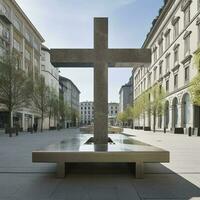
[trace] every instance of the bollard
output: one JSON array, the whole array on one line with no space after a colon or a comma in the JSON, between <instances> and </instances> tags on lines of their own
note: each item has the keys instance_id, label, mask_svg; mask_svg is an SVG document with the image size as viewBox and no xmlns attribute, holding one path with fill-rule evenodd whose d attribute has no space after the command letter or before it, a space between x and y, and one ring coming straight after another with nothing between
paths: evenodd
<instances>
[{"instance_id":1,"label":"bollard","mask_svg":"<svg viewBox=\"0 0 200 200\"><path fill-rule=\"evenodd\" d=\"M166 127L164 127L164 133L166 133Z\"/></svg>"}]
</instances>

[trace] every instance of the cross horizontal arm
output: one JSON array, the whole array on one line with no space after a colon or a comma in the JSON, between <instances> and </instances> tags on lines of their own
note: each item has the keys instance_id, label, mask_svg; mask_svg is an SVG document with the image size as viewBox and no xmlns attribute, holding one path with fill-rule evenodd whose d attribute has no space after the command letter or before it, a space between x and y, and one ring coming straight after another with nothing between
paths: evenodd
<instances>
[{"instance_id":1,"label":"cross horizontal arm","mask_svg":"<svg viewBox=\"0 0 200 200\"><path fill-rule=\"evenodd\" d=\"M110 67L122 67L124 66L129 67L133 67L133 65L138 64L144 64L151 63L151 50L149 49L108 49L108 62Z\"/></svg>"},{"instance_id":2,"label":"cross horizontal arm","mask_svg":"<svg viewBox=\"0 0 200 200\"><path fill-rule=\"evenodd\" d=\"M92 49L51 49L50 51L51 59L51 63L56 67L93 67L94 59L94 50Z\"/></svg>"}]
</instances>

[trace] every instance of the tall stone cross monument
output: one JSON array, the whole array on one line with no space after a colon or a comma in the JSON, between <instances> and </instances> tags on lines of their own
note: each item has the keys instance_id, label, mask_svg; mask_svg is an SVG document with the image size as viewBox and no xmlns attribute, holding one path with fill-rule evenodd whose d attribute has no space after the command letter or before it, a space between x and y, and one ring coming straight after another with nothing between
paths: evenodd
<instances>
[{"instance_id":1,"label":"tall stone cross monument","mask_svg":"<svg viewBox=\"0 0 200 200\"><path fill-rule=\"evenodd\" d=\"M108 67L132 67L138 64L142 65L142 64L151 62L151 53L149 49L108 49L108 18L94 18L94 49L51 49L50 51L52 64L56 67L94 67L94 144L108 144Z\"/></svg>"}]
</instances>

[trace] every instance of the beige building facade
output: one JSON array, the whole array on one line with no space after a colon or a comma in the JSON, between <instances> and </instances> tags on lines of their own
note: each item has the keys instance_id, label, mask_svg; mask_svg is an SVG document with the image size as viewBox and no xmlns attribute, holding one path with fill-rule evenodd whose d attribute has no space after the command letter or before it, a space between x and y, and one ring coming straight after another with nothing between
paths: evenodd
<instances>
[{"instance_id":1,"label":"beige building facade","mask_svg":"<svg viewBox=\"0 0 200 200\"><path fill-rule=\"evenodd\" d=\"M17 58L18 67L23 69L28 75L30 77L35 81L39 75L41 71L40 67L41 65L40 57L41 53L41 45L44 41L43 37L40 34L22 10L18 5L15 0L0 0L0 60L2 57L10 52L13 52ZM21 129L25 131L33 125L34 121L39 122L40 115L36 111L31 108L23 108L14 112L13 113L13 125L17 121L21 128ZM4 128L6 123L6 114L7 116L6 110L2 105L0 111L0 128Z\"/></svg>"},{"instance_id":2,"label":"beige building facade","mask_svg":"<svg viewBox=\"0 0 200 200\"><path fill-rule=\"evenodd\" d=\"M166 96L164 104L164 113L161 115L156 117L156 129L163 129L165 128L170 131L174 131L181 128L183 132L189 127L196 128L200 126L200 112L199 107L193 105L191 99L189 88L190 82L197 73L194 63L193 57L195 52L197 52L200 44L200 0L167 0L159 12L159 16L153 21L151 29L143 45L143 48L150 48L152 51L152 61L150 66L146 67L141 66L137 68L134 74L134 101L145 91L157 83L161 84L166 92ZM134 122L134 126L140 126L153 127L153 117L150 113L146 113L144 118L142 117Z\"/></svg>"}]
</instances>

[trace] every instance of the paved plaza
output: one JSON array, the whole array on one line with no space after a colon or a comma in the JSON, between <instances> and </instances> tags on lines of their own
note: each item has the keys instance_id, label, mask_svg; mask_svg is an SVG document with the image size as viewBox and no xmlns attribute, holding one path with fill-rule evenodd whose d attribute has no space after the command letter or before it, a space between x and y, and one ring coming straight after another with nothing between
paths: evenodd
<instances>
[{"instance_id":1,"label":"paved plaza","mask_svg":"<svg viewBox=\"0 0 200 200\"><path fill-rule=\"evenodd\" d=\"M200 199L200 138L194 137L189 137L185 135L177 135L147 132L125 129L124 132L134 138L142 141L165 149L170 151L170 163L162 164L145 164L145 175L144 179L135 179L134 174L125 166L120 165L98 166L80 165L78 166L74 165L69 174L63 179L59 179L55 178L56 164L44 164L32 163L32 150L69 138L77 139L80 133L78 129L66 129L68 130L55 131L33 134L23 133L18 136L10 138L4 134L0 134L0 200L78 200L118 200L149 199L153 200L178 199L190 200Z\"/></svg>"}]
</instances>

